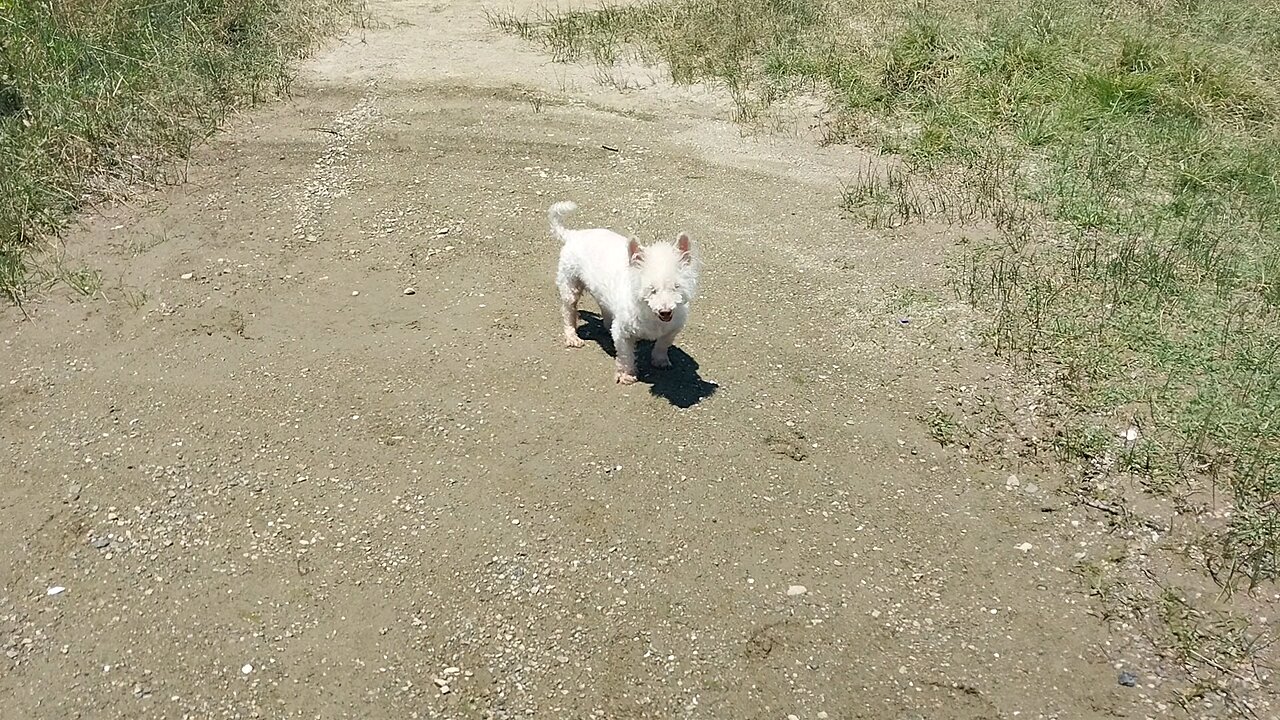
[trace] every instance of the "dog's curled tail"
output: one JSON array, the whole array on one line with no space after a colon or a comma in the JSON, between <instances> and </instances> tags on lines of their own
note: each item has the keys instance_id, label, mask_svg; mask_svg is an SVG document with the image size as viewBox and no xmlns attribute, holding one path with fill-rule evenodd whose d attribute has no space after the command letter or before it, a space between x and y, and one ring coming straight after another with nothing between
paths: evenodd
<instances>
[{"instance_id":1,"label":"dog's curled tail","mask_svg":"<svg viewBox=\"0 0 1280 720\"><path fill-rule=\"evenodd\" d=\"M574 202L565 200L555 203L548 209L548 218L551 230L554 236L558 238L561 242L565 242L565 227L563 223L565 217L572 214L577 211L577 206Z\"/></svg>"}]
</instances>

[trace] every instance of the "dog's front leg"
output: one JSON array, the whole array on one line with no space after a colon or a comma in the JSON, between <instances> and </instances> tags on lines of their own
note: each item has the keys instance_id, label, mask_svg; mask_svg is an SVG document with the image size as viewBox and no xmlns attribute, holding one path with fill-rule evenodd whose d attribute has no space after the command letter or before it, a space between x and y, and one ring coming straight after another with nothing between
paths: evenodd
<instances>
[{"instance_id":1,"label":"dog's front leg","mask_svg":"<svg viewBox=\"0 0 1280 720\"><path fill-rule=\"evenodd\" d=\"M651 354L651 362L654 367L661 368L669 368L671 364L668 353L678 332L678 330L658 338L655 342Z\"/></svg>"},{"instance_id":2,"label":"dog's front leg","mask_svg":"<svg viewBox=\"0 0 1280 720\"><path fill-rule=\"evenodd\" d=\"M638 379L636 375L635 347L636 343L634 338L614 328L612 332L616 355L616 367L615 380L617 384L627 385L635 383Z\"/></svg>"}]
</instances>

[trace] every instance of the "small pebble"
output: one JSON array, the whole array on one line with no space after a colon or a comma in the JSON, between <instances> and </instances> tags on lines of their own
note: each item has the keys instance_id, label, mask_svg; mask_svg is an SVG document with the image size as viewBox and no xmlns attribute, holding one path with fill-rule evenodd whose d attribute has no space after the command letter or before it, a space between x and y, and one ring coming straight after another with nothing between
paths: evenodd
<instances>
[{"instance_id":1,"label":"small pebble","mask_svg":"<svg viewBox=\"0 0 1280 720\"><path fill-rule=\"evenodd\" d=\"M55 596L61 594L65 592L66 588L62 586L54 586L47 589L47 596Z\"/></svg>"},{"instance_id":2,"label":"small pebble","mask_svg":"<svg viewBox=\"0 0 1280 720\"><path fill-rule=\"evenodd\" d=\"M417 291L412 287L408 287L404 289L403 294L407 296L414 295Z\"/></svg>"},{"instance_id":3,"label":"small pebble","mask_svg":"<svg viewBox=\"0 0 1280 720\"><path fill-rule=\"evenodd\" d=\"M241 669L242 674L246 675L250 674L253 670L253 666L250 664L244 664Z\"/></svg>"},{"instance_id":4,"label":"small pebble","mask_svg":"<svg viewBox=\"0 0 1280 720\"><path fill-rule=\"evenodd\" d=\"M786 594L789 596L797 596L805 594L807 592L807 588L802 585L792 585L787 589Z\"/></svg>"},{"instance_id":5,"label":"small pebble","mask_svg":"<svg viewBox=\"0 0 1280 720\"><path fill-rule=\"evenodd\" d=\"M97 549L104 549L110 544L111 540L105 536L101 536L96 538L92 541L92 546Z\"/></svg>"},{"instance_id":6,"label":"small pebble","mask_svg":"<svg viewBox=\"0 0 1280 720\"><path fill-rule=\"evenodd\" d=\"M189 280L194 277L194 273L188 272L181 275L179 279L185 280Z\"/></svg>"},{"instance_id":7,"label":"small pebble","mask_svg":"<svg viewBox=\"0 0 1280 720\"><path fill-rule=\"evenodd\" d=\"M357 290L353 290L350 295L354 297L359 295L359 291Z\"/></svg>"},{"instance_id":8,"label":"small pebble","mask_svg":"<svg viewBox=\"0 0 1280 720\"><path fill-rule=\"evenodd\" d=\"M1127 687L1135 687L1137 683L1137 677L1133 674L1127 671L1125 671L1120 673L1117 679L1118 684Z\"/></svg>"},{"instance_id":9,"label":"small pebble","mask_svg":"<svg viewBox=\"0 0 1280 720\"><path fill-rule=\"evenodd\" d=\"M1027 552L1031 550L1034 546L1029 542L1025 542L1015 546L1015 549L1019 550L1023 552Z\"/></svg>"}]
</instances>

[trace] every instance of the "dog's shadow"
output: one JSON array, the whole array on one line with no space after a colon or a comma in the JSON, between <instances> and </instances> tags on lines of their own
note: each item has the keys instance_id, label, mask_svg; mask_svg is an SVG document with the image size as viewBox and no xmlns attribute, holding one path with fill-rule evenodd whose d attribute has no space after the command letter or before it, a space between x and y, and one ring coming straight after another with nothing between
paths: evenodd
<instances>
[{"instance_id":1,"label":"dog's shadow","mask_svg":"<svg viewBox=\"0 0 1280 720\"><path fill-rule=\"evenodd\" d=\"M653 342L643 341L637 345L637 363L641 369L640 381L650 385L650 393L666 400L678 408L689 408L714 394L720 387L715 383L702 379L698 373L698 364L694 358L675 345L670 348L668 356L672 364L669 368L659 369L647 364ZM586 339L596 341L612 358L617 355L609 330L603 323L599 315L588 311L580 311L580 316L584 323L579 329L579 335Z\"/></svg>"}]
</instances>

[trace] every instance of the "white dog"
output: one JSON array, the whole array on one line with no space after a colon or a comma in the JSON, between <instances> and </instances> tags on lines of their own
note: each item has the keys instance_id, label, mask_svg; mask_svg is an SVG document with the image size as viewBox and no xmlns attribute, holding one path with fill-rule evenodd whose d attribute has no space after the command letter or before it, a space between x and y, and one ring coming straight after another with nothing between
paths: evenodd
<instances>
[{"instance_id":1,"label":"white dog","mask_svg":"<svg viewBox=\"0 0 1280 720\"><path fill-rule=\"evenodd\" d=\"M564 201L551 206L548 215L552 233L563 242L559 260L557 283L562 304L565 344L573 349L585 345L576 332L579 319L577 304L584 289L599 303L603 323L609 328L616 350L616 382L624 385L636 382L635 346L638 340L654 340L651 361L656 368L670 367L668 350L688 319L690 301L695 297L698 267L689 236L682 232L674 243L660 242L645 246L607 229L566 229L563 224L563 218L577 210L575 203Z\"/></svg>"}]
</instances>

